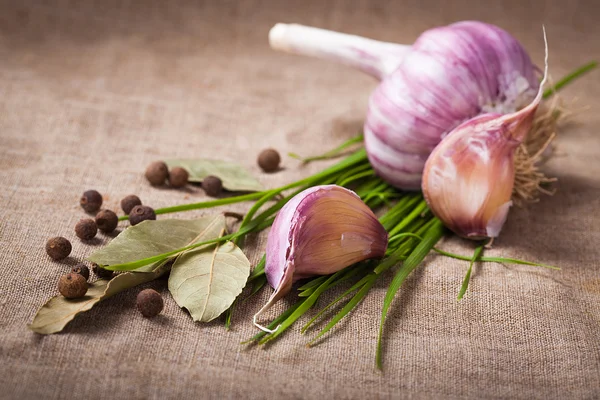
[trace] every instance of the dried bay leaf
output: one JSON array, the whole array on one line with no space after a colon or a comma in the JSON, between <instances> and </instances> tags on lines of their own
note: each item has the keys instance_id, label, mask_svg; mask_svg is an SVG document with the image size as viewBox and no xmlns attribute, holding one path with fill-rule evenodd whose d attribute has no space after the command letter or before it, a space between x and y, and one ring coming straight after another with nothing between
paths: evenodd
<instances>
[{"instance_id":1,"label":"dried bay leaf","mask_svg":"<svg viewBox=\"0 0 600 400\"><path fill-rule=\"evenodd\" d=\"M221 232L225 227L225 218L221 213L192 220L169 219L152 221L144 221L137 225L129 227L116 237L106 246L93 253L88 259L97 264L107 266L126 263L158 255L184 247L191 244L214 239L219 237ZM138 272L149 272L154 270L158 264L154 263L137 269Z\"/></svg>"},{"instance_id":2,"label":"dried bay leaf","mask_svg":"<svg viewBox=\"0 0 600 400\"><path fill-rule=\"evenodd\" d=\"M193 220L172 220L145 221L124 231L105 247L97 251L89 257L90 261L103 265L111 265L128 262L174 250L190 244L218 238L225 227L225 218L222 213ZM122 291L153 280L167 272L171 266L170 260L164 260L141 267L134 272L127 272L118 275L109 281L101 280L91 283L85 296L79 299L67 299L62 296L56 296L47 301L45 305L40 308L33 321L28 327L33 331L42 334L50 334L59 332L80 313L90 310L97 303Z\"/></svg>"},{"instance_id":3,"label":"dried bay leaf","mask_svg":"<svg viewBox=\"0 0 600 400\"><path fill-rule=\"evenodd\" d=\"M216 318L230 307L234 300L242 291L250 273L250 263L242 251L231 241L224 244L192 251L182 254L173 265L168 283L169 290L179 306L188 310L194 321L208 322Z\"/></svg>"},{"instance_id":4,"label":"dried bay leaf","mask_svg":"<svg viewBox=\"0 0 600 400\"><path fill-rule=\"evenodd\" d=\"M188 182L201 182L206 176L213 175L219 177L222 181L224 189L231 191L264 191L263 186L245 169L241 166L237 164L225 161L205 159L171 159L165 161L169 168L177 167L181 167L187 170L189 174Z\"/></svg>"},{"instance_id":5,"label":"dried bay leaf","mask_svg":"<svg viewBox=\"0 0 600 400\"><path fill-rule=\"evenodd\" d=\"M31 324L27 327L38 334L51 334L59 332L80 313L90 310L97 303L110 297L122 291L153 280L157 278L168 271L169 267L166 262L162 262L160 267L153 272L148 273L136 272L128 272L117 275L109 281L101 279L89 284L88 291L84 297L77 299L67 299L61 295L56 296L48 300L38 311Z\"/></svg>"}]
</instances>

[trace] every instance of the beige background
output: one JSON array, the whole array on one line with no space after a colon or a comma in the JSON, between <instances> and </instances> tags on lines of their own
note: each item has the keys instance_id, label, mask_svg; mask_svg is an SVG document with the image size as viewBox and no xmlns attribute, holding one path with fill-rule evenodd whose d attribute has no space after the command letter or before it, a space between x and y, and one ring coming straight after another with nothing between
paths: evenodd
<instances>
[{"instance_id":1,"label":"beige background","mask_svg":"<svg viewBox=\"0 0 600 400\"><path fill-rule=\"evenodd\" d=\"M374 371L374 348L386 282L380 282L350 319L346 319L322 345L307 350L297 327L268 349L242 347L238 344L255 332L250 318L269 294L268 290L236 312L232 331L226 333L220 322L197 325L171 299L164 280L147 285L163 292L167 305L161 318L146 320L134 308L136 289L118 295L76 319L62 334L42 337L25 328L44 301L56 293L55 282L70 266L50 261L42 249L48 236L65 235L73 241L71 264L95 251L75 238L72 228L83 213L78 204L79 193L94 187L106 196L106 207L116 209L121 197L134 192L154 208L204 199L200 190L181 191L151 188L141 175L148 162L167 157L215 157L242 162L268 187L286 183L323 168L327 162L300 168L295 160L284 157L285 171L272 175L261 174L255 164L256 153L266 146L310 155L335 145L359 131L368 96L377 84L370 77L334 64L271 52L267 44L267 31L275 22L296 22L409 44L426 28L463 19L479 19L498 24L518 37L538 63L543 57L542 22L549 33L551 74L556 78L588 60L600 58L598 7L593 1L480 2L476 1L295 1L160 2L140 1L5 1L0 11L0 398L144 399L149 398L596 398L600 397L600 219L599 136L600 72L596 71L564 91L563 98L590 109L563 128L559 144L561 154L547 166L559 178L558 193L527 209L513 210L501 237L487 254L536 260L563 267L559 272L527 267L493 264L477 265L467 297L459 304L455 300L467 263L432 256L409 280L393 305L385 334L385 373ZM470 255L473 244L447 237L441 247ZM254 263L264 247L264 238L258 239L248 254ZM181 214L186 219L204 212ZM246 205L227 209L244 210Z\"/></svg>"}]
</instances>

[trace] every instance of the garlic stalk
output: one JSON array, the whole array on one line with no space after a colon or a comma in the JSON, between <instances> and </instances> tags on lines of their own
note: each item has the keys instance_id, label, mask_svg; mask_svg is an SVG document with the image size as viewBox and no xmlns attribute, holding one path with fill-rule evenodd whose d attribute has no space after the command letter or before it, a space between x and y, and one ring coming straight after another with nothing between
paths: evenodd
<instances>
[{"instance_id":1,"label":"garlic stalk","mask_svg":"<svg viewBox=\"0 0 600 400\"><path fill-rule=\"evenodd\" d=\"M524 48L512 35L496 26L476 21L463 21L446 26L427 30L410 46L392 44L298 25L276 24L271 31L269 37L272 48L292 53L329 59L358 68L380 79L381 83L370 97L367 117L364 128L365 146L372 166L383 179L401 189L416 190L420 188L423 168L429 154L444 136L463 122L485 112L512 113L532 101L539 87L537 70Z\"/></svg>"},{"instance_id":2,"label":"garlic stalk","mask_svg":"<svg viewBox=\"0 0 600 400\"><path fill-rule=\"evenodd\" d=\"M399 67L406 53L410 50L410 46L401 45L393 43L382 42L353 35L348 35L321 29L294 24L286 24L278 23L269 31L269 43L272 48L281 51L326 59L330 59L360 70L381 80Z\"/></svg>"},{"instance_id":3,"label":"garlic stalk","mask_svg":"<svg viewBox=\"0 0 600 400\"><path fill-rule=\"evenodd\" d=\"M432 152L425 166L422 187L425 198L432 212L449 228L459 235L471 239L493 238L498 236L512 204L511 197L515 178L514 161L514 152L523 141L531 128L535 112L541 100L548 69L548 48L544 30L545 52L545 69L543 79L536 96L530 104L517 112L504 115L493 113L483 114L465 122L452 131Z\"/></svg>"},{"instance_id":4,"label":"garlic stalk","mask_svg":"<svg viewBox=\"0 0 600 400\"><path fill-rule=\"evenodd\" d=\"M296 195L279 211L268 236L266 254L265 274L269 283L275 290L265 305L254 317L254 324L265 332L273 332L258 324L256 319L277 301L291 290L292 284L297 280L317 275L331 274L360 261L371 258L379 258L384 256L388 242L388 236L385 229L371 210L354 192L336 185L323 185L309 188Z\"/></svg>"}]
</instances>

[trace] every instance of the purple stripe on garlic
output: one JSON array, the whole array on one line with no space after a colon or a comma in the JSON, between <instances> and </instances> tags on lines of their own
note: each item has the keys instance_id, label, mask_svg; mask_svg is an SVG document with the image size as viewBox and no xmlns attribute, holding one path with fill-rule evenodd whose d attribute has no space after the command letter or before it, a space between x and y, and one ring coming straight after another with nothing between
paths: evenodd
<instances>
[{"instance_id":1,"label":"purple stripe on garlic","mask_svg":"<svg viewBox=\"0 0 600 400\"><path fill-rule=\"evenodd\" d=\"M256 322L258 316L291 290L292 284L297 280L313 276L330 274L363 260L383 257L387 248L388 236L386 231L372 211L354 192L336 185L326 185L309 188L293 197L277 214L267 240L265 272L268 282L275 290L265 306L254 316L254 324L267 332L271 331Z\"/></svg>"},{"instance_id":2,"label":"purple stripe on garlic","mask_svg":"<svg viewBox=\"0 0 600 400\"><path fill-rule=\"evenodd\" d=\"M463 122L486 112L513 113L532 101L539 88L537 69L520 43L507 32L493 25L475 21L465 21L424 31L412 46L390 44L349 35L296 25L277 24L270 32L270 43L273 48L293 53L333 60L360 69L382 80L369 100L369 108L364 128L366 149L373 167L381 177L393 185L402 189L416 190L420 187L424 163L416 160L425 160L443 137Z\"/></svg>"}]
</instances>

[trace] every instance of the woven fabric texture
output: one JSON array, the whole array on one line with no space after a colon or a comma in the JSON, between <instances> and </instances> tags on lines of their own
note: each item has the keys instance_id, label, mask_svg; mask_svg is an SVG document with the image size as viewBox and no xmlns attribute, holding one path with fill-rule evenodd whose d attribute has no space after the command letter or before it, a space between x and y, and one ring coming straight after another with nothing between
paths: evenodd
<instances>
[{"instance_id":1,"label":"woven fabric texture","mask_svg":"<svg viewBox=\"0 0 600 400\"><path fill-rule=\"evenodd\" d=\"M382 302L391 275L377 284L361 306L318 345L310 349L296 326L267 349L239 345L256 332L250 319L270 295L270 288L237 308L230 332L219 319L207 324L197 324L173 302L163 279L141 286L158 289L166 299L164 313L156 319L144 319L135 308L136 289L123 292L79 316L60 334L41 336L26 329L40 306L57 292L56 279L111 238L105 235L88 245L75 238L74 224L85 215L77 202L82 191L93 188L105 195L105 208L117 210L120 198L133 192L154 208L204 200L201 189L170 190L150 187L142 175L147 163L169 157L205 157L236 161L248 168L267 187L276 187L318 171L332 162L321 162L304 166L284 155L291 151L308 156L331 148L358 133L366 114L368 96L378 83L359 72L327 62L281 54L268 48L268 30L276 22L294 22L396 42L410 43L425 29L468 18L494 23L515 34L538 64L543 61L542 23L546 27L550 48L550 72L555 79L600 54L599 6L594 2L534 1L481 2L477 1L229 1L5 1L0 4L0 399L309 398L361 399L370 398L596 398L600 395L600 167L598 163L600 114L600 73L592 73L565 89L561 96L575 114L561 129L556 154L545 170L558 178L556 194L524 209L513 208L501 236L486 255L519 258L560 266L560 270L489 263L476 265L468 293L460 303L455 300L468 265L461 261L430 255L405 284L394 301L385 331L384 372L374 370L374 355ZM64 234L74 246L67 262L52 262L43 250L47 238ZM255 162L260 149L273 146L283 154L284 171L262 174ZM448 235L439 245L444 249L470 256L474 244ZM254 264L265 249L265 235L251 239L245 249ZM191 219L211 211L196 211L173 216ZM266 318L280 312L293 295L269 312ZM245 211L250 204L240 204L219 210Z\"/></svg>"}]
</instances>

